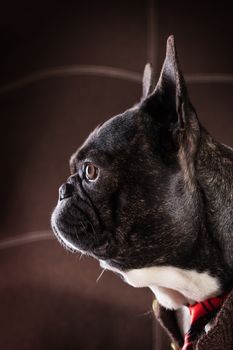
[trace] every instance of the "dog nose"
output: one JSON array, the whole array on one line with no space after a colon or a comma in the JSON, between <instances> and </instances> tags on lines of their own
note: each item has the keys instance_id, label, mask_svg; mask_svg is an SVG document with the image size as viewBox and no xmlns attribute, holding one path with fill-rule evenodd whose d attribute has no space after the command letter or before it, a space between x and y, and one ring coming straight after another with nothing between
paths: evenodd
<instances>
[{"instance_id":1,"label":"dog nose","mask_svg":"<svg viewBox=\"0 0 233 350\"><path fill-rule=\"evenodd\" d=\"M71 197L74 190L74 188L72 184L68 183L64 183L59 189L59 199L60 201L66 198L67 198Z\"/></svg>"}]
</instances>

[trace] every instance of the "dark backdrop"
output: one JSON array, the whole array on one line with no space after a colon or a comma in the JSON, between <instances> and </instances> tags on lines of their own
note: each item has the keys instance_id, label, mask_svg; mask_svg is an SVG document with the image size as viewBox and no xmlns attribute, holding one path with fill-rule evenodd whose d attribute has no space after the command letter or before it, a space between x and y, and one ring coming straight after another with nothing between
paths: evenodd
<instances>
[{"instance_id":1,"label":"dark backdrop","mask_svg":"<svg viewBox=\"0 0 233 350\"><path fill-rule=\"evenodd\" d=\"M12 1L1 4L0 21L0 78L1 141L0 237L0 348L5 350L22 349L161 349L169 344L154 321L151 311L152 296L148 290L134 290L112 274L105 272L97 284L96 280L101 271L96 262L90 259L82 259L65 252L53 238L50 231L50 215L57 199L57 189L68 175L68 158L96 125L109 117L126 109L141 98L141 76L145 62L152 61L157 76L164 57L166 37L173 32L175 36L181 64L187 81L191 97L201 121L218 140L233 146L232 136L233 128L231 109L233 105L232 94L233 86L232 13L231 2L158 0L154 1L127 0L89 2L67 1Z\"/></svg>"}]
</instances>

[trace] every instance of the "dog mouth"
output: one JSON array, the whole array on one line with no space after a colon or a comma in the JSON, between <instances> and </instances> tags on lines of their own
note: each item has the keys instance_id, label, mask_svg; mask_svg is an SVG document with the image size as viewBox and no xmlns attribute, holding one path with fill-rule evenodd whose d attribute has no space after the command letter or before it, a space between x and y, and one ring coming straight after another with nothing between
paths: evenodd
<instances>
[{"instance_id":1,"label":"dog mouth","mask_svg":"<svg viewBox=\"0 0 233 350\"><path fill-rule=\"evenodd\" d=\"M51 226L54 233L59 242L64 248L73 253L81 252L83 254L92 255L102 242L103 235L98 220L98 218L91 206L76 196L59 201L52 214L51 221Z\"/></svg>"},{"instance_id":2,"label":"dog mouth","mask_svg":"<svg viewBox=\"0 0 233 350\"><path fill-rule=\"evenodd\" d=\"M60 232L59 232L54 224L51 225L56 238L59 242L64 248L72 253L76 253L81 251L79 250L72 244L63 237L65 236L62 236Z\"/></svg>"}]
</instances>

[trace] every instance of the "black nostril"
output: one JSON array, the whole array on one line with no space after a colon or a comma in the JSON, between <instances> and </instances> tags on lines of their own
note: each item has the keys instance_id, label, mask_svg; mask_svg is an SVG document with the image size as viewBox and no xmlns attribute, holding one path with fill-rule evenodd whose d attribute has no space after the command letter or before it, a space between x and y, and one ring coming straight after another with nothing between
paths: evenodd
<instances>
[{"instance_id":1,"label":"black nostril","mask_svg":"<svg viewBox=\"0 0 233 350\"><path fill-rule=\"evenodd\" d=\"M63 199L71 197L73 193L74 189L73 185L72 185L69 183L64 183L59 189L59 200L63 200Z\"/></svg>"}]
</instances>

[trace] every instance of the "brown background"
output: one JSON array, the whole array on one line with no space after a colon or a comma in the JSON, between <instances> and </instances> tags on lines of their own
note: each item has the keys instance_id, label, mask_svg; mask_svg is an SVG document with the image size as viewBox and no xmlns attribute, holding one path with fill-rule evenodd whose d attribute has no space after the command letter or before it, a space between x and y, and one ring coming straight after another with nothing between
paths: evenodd
<instances>
[{"instance_id":1,"label":"brown background","mask_svg":"<svg viewBox=\"0 0 233 350\"><path fill-rule=\"evenodd\" d=\"M146 290L134 290L111 273L105 272L97 284L96 280L101 271L96 262L90 259L83 259L65 252L53 238L50 231L50 215L57 199L57 188L68 176L68 160L70 155L98 123L129 107L140 98L141 88L140 80L144 65L148 61L153 62L157 76L164 57L166 37L170 34L175 34L181 65L187 81L191 97L201 121L218 140L233 146L232 99L233 84L232 15L231 2L195 1L127 1L119 0L90 2L66 1L13 1L1 5L0 22L0 34L1 54L0 58L1 160L0 261L0 350L35 349L169 349L169 343L155 323L151 310L152 295Z\"/></svg>"}]
</instances>

